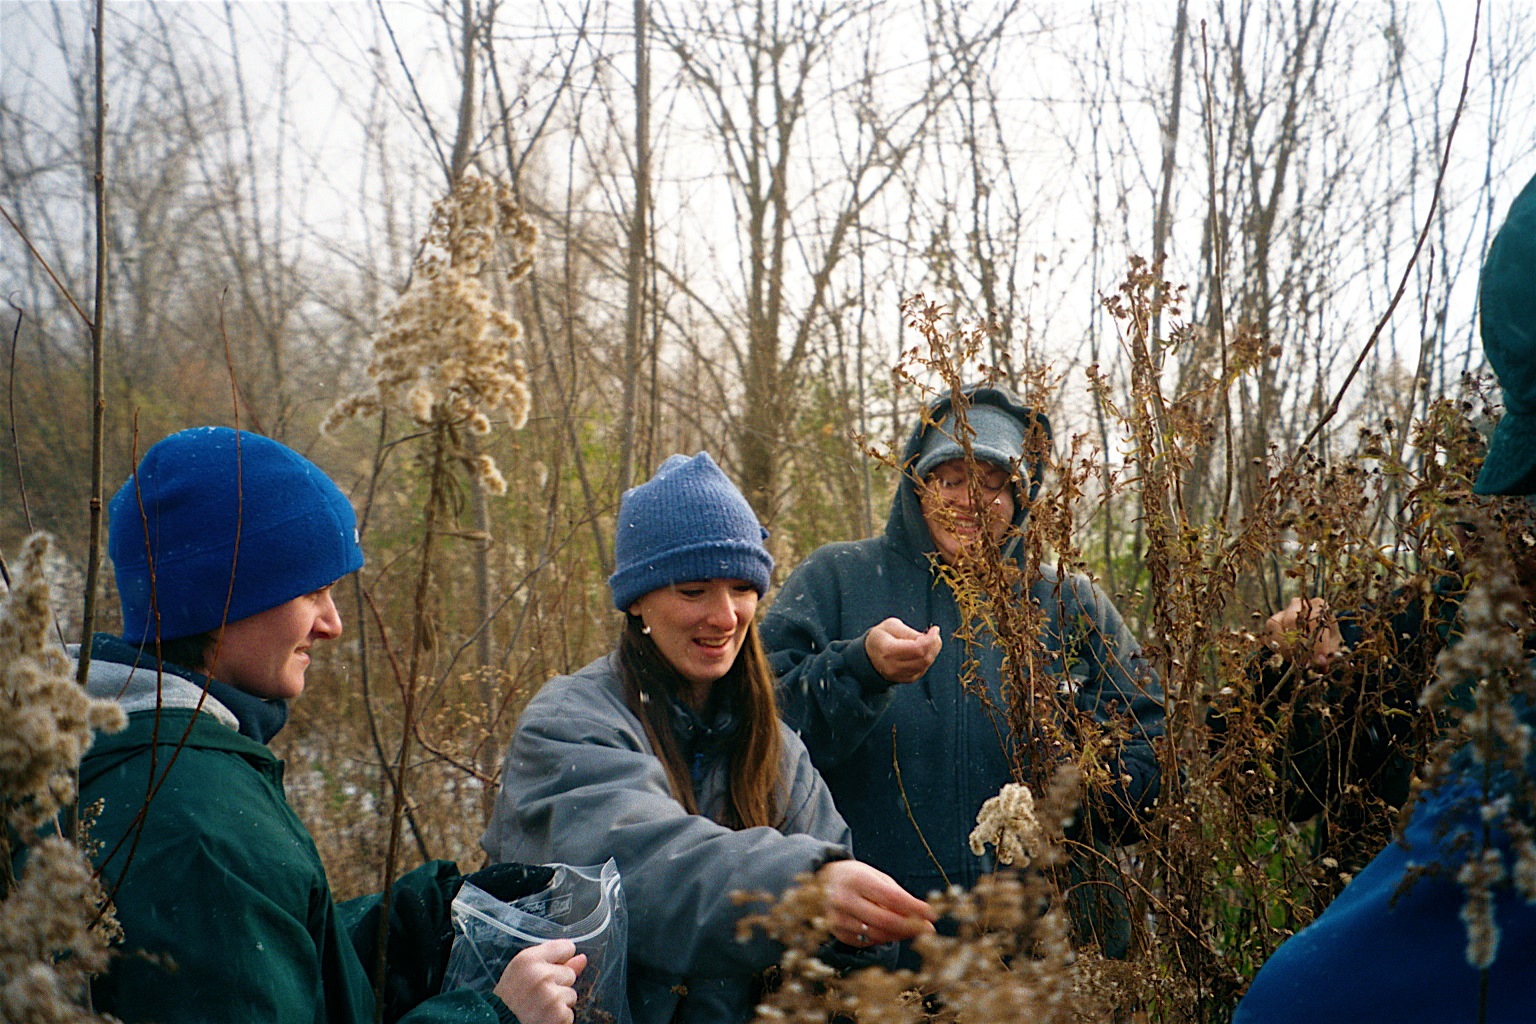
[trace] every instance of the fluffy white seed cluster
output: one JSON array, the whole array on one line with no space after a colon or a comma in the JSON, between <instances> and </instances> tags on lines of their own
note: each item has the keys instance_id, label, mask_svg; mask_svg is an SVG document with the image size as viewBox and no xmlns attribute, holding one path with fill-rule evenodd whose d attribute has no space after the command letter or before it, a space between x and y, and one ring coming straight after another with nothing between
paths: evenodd
<instances>
[{"instance_id":1,"label":"fluffy white seed cluster","mask_svg":"<svg viewBox=\"0 0 1536 1024\"><path fill-rule=\"evenodd\" d=\"M23 871L14 888L0 894L0 1020L72 1023L105 1021L77 1005L90 975L104 970L118 930L105 897L79 847L57 836L38 837L38 829L76 796L73 774L95 731L119 731L127 721L116 703L90 699L72 678L68 659L50 637L51 615L44 567L49 547L47 536L37 533L26 542L12 590L0 601L0 790L8 834L0 844L0 856L10 856L9 843L19 841L27 848Z\"/></svg>"},{"instance_id":2,"label":"fluffy white seed cluster","mask_svg":"<svg viewBox=\"0 0 1536 1024\"><path fill-rule=\"evenodd\" d=\"M482 435L490 431L492 413L503 412L514 430L524 426L532 406L525 363L511 356L511 346L522 337L522 325L494 303L480 276L497 252L509 251L512 262L508 280L520 279L530 271L537 230L504 183L477 176L465 176L446 197L434 205L431 223L414 266L411 284L384 317L379 331L372 337L373 355L368 371L372 386L337 403L321 428L329 432L349 418L376 414L386 407L402 410L421 426L456 424ZM493 460L483 456L469 460L469 467L490 493L503 494L506 486Z\"/></svg>"},{"instance_id":3,"label":"fluffy white seed cluster","mask_svg":"<svg viewBox=\"0 0 1536 1024\"><path fill-rule=\"evenodd\" d=\"M1516 890L1527 903L1536 905L1536 838L1531 827L1521 822L1516 821L1509 824L1514 855L1514 862L1511 873Z\"/></svg>"},{"instance_id":4,"label":"fluffy white seed cluster","mask_svg":"<svg viewBox=\"0 0 1536 1024\"><path fill-rule=\"evenodd\" d=\"M1024 868L1040 857L1049 841L1036 813L1034 796L1028 786L1009 782L996 796L985 801L977 815L977 823L968 840L973 854L982 855L987 844L994 846L998 863Z\"/></svg>"},{"instance_id":5,"label":"fluffy white seed cluster","mask_svg":"<svg viewBox=\"0 0 1536 1024\"><path fill-rule=\"evenodd\" d=\"M1501 933L1494 914L1494 889L1506 878L1501 852L1496 849L1485 849L1480 856L1468 859L1458 871L1457 880L1465 889L1466 901L1460 912L1460 916L1467 929L1466 959L1469 965L1478 970L1488 969L1496 959Z\"/></svg>"},{"instance_id":6,"label":"fluffy white seed cluster","mask_svg":"<svg viewBox=\"0 0 1536 1024\"><path fill-rule=\"evenodd\" d=\"M17 887L0 904L0 1020L46 1022L50 1024L95 1024L109 1019L85 1011L76 1001L92 975L106 970L111 946L121 934L91 869L78 848L60 837L50 836L30 847L24 873Z\"/></svg>"},{"instance_id":7,"label":"fluffy white seed cluster","mask_svg":"<svg viewBox=\"0 0 1536 1024\"><path fill-rule=\"evenodd\" d=\"M75 798L73 772L92 740L93 730L112 732L122 729L127 722L117 703L91 699L73 679L68 658L51 636L50 592L43 570L50 544L45 534L35 534L26 541L13 589L0 602L0 785L7 824L26 838Z\"/></svg>"}]
</instances>

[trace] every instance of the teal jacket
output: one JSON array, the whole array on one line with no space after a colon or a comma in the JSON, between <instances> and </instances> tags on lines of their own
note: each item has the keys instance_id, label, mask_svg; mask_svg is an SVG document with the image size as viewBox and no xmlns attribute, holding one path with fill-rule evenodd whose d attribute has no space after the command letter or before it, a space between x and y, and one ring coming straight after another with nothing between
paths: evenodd
<instances>
[{"instance_id":1,"label":"teal jacket","mask_svg":"<svg viewBox=\"0 0 1536 1024\"><path fill-rule=\"evenodd\" d=\"M98 736L81 765L81 806L101 808L89 831L103 884L113 898L125 937L110 970L92 983L95 1008L127 1022L259 1024L366 1024L375 1018L370 971L379 900L374 896L337 907L312 838L284 799L283 765L265 745L239 733L240 719L192 678L131 665L134 649L106 637L93 644L89 689L93 696L118 700L129 713L129 726L119 734ZM468 990L435 996L450 934L446 912L459 879L451 864L433 861L399 880L394 889L386 1019L419 1024L487 1024L514 1019L504 1008Z\"/></svg>"}]
</instances>

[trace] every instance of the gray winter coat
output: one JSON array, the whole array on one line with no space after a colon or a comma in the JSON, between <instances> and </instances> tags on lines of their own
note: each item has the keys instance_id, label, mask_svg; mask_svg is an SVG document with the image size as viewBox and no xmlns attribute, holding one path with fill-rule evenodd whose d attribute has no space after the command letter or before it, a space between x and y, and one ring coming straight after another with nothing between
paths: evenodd
<instances>
[{"instance_id":1,"label":"gray winter coat","mask_svg":"<svg viewBox=\"0 0 1536 1024\"><path fill-rule=\"evenodd\" d=\"M780 680L781 712L803 739L851 827L860 858L890 874L915 895L924 896L948 883L969 887L991 867L990 858L973 856L967 842L981 804L1014 778L1006 723L995 709L1007 706L1002 691L1002 650L983 633L974 652L993 710L959 684L965 645L954 637L962 625L954 594L934 569L935 549L912 478L900 483L883 536L855 542L829 544L812 553L789 577L764 618L762 636ZM1046 633L1041 639L1060 704L1097 719L1123 718L1130 736L1117 752L1119 772L1131 780L1104 797L1111 814L1093 825L1100 838L1123 836L1135 828L1136 810L1149 804L1158 791L1159 769L1149 741L1162 732L1161 690L1121 617L1106 595L1084 576L1059 576L1045 567L1028 592L1045 613ZM920 632L938 624L944 647L924 677L909 685L893 685L876 672L864 648L867 630L893 615ZM1002 389L977 391L972 401L994 404L1028 423L1037 417ZM908 443L904 464L910 466L922 447L925 429L920 423ZM1028 500L1020 502L1014 525L1023 528ZM946 398L930 414L938 423L949 409ZM1026 489L1039 487L1037 466Z\"/></svg>"},{"instance_id":2,"label":"gray winter coat","mask_svg":"<svg viewBox=\"0 0 1536 1024\"><path fill-rule=\"evenodd\" d=\"M595 865L613 856L619 868L629 915L629 990L636 1024L741 1024L752 1016L755 974L777 961L783 948L759 935L747 942L736 941L736 922L754 908L733 903L733 892L784 893L798 875L850 854L850 833L799 739L783 726L780 802L785 815L782 827L732 830L711 819L725 811L728 757L707 761L697 793L702 814L689 814L671 794L665 769L650 745L641 722L625 703L616 655L609 654L573 674L546 682L524 711L507 755L497 806L481 843L493 860Z\"/></svg>"}]
</instances>

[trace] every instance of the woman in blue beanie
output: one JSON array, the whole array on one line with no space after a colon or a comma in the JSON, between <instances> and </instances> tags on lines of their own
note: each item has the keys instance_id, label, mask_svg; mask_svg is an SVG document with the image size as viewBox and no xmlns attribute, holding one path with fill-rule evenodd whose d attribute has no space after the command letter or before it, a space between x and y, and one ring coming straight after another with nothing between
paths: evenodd
<instances>
[{"instance_id":1,"label":"woman in blue beanie","mask_svg":"<svg viewBox=\"0 0 1536 1024\"><path fill-rule=\"evenodd\" d=\"M227 428L203 427L178 432L152 447L110 504L109 544L123 611L124 635L93 637L88 690L122 705L130 723L120 734L98 736L80 767L80 805L101 807L91 829L95 862L124 932L120 953L91 986L95 1009L122 1021L368 1024L376 1019L373 981L380 901L374 896L336 907L313 841L284 798L281 765L265 745L287 721L287 701L302 693L313 644L339 637L343 629L330 586L364 564L349 501L314 464L276 441ZM509 964L493 996L466 991L438 994L449 950L448 907L461 879L452 864L433 861L397 882L391 907L385 1021L570 1024L576 974L585 963L568 942L537 947ZM538 873L511 865L474 876L477 885L507 896L533 889Z\"/></svg>"},{"instance_id":2,"label":"woman in blue beanie","mask_svg":"<svg viewBox=\"0 0 1536 1024\"><path fill-rule=\"evenodd\" d=\"M783 949L762 935L738 942L735 926L748 909L732 898L735 893L783 894L801 874L815 872L825 891L827 922L845 954L931 931L931 910L878 870L849 858L850 833L800 741L778 718L773 680L753 618L774 564L762 541L766 535L746 500L707 454L666 459L652 479L623 495L616 530L616 570L609 580L615 607L626 616L617 650L571 675L548 681L523 713L506 759L497 806L482 843L493 859L597 864L614 857L620 869L630 916L629 1002L636 1024L740 1024L752 1018L759 973L777 960Z\"/></svg>"}]
</instances>

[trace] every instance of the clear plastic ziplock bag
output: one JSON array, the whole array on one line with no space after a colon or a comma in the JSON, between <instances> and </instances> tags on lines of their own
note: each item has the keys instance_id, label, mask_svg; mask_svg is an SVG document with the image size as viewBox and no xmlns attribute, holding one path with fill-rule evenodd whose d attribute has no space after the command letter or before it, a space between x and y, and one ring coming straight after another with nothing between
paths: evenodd
<instances>
[{"instance_id":1,"label":"clear plastic ziplock bag","mask_svg":"<svg viewBox=\"0 0 1536 1024\"><path fill-rule=\"evenodd\" d=\"M521 950L554 939L569 939L588 960L576 983L578 998L574 1013L577 1024L631 1024L627 995L627 915L617 866L611 858L598 868L554 864L550 883L539 891L505 903L470 883L463 884L451 907L454 937L442 989L472 988L490 995L509 961Z\"/></svg>"}]
</instances>

